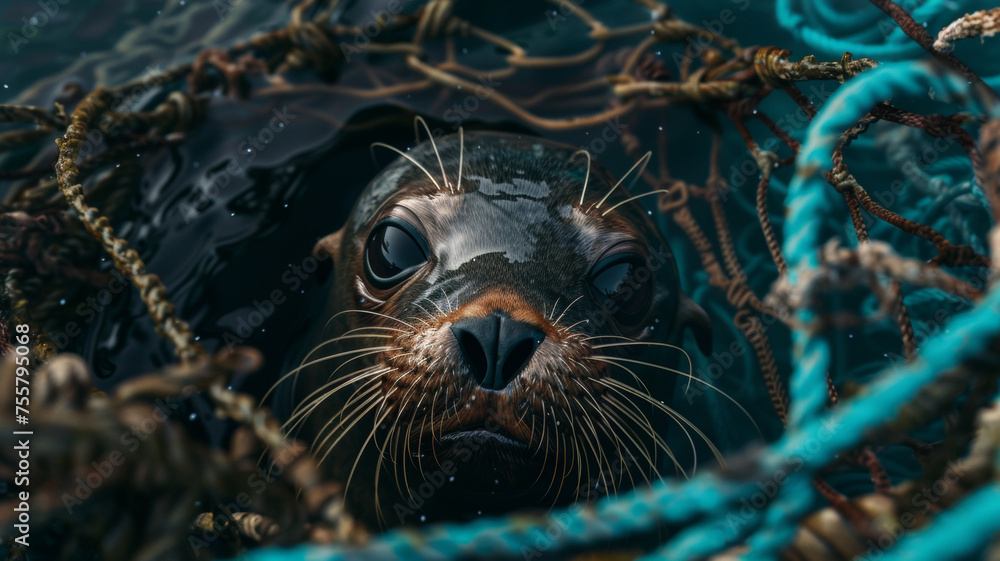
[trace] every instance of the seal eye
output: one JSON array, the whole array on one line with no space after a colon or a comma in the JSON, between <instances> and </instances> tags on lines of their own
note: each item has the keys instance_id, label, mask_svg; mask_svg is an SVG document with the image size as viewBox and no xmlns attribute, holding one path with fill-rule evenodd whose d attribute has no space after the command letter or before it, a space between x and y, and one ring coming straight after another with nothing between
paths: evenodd
<instances>
[{"instance_id":1,"label":"seal eye","mask_svg":"<svg viewBox=\"0 0 1000 561\"><path fill-rule=\"evenodd\" d=\"M422 235L410 223L395 217L389 217L375 226L370 234L364 254L364 263L366 275L374 287L381 289L390 288L411 275L428 260L427 244Z\"/></svg>"},{"instance_id":2,"label":"seal eye","mask_svg":"<svg viewBox=\"0 0 1000 561\"><path fill-rule=\"evenodd\" d=\"M604 300L603 309L609 313L620 323L626 325L634 325L643 319L652 290L652 275L644 257L638 254L627 253L614 255L604 259L597 264L591 277L591 282L598 295Z\"/></svg>"}]
</instances>

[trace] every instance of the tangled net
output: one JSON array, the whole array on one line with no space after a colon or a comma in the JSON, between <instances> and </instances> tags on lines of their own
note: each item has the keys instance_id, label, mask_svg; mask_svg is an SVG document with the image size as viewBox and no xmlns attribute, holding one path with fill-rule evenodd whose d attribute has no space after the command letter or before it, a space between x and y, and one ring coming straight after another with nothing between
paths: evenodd
<instances>
[{"instance_id":1,"label":"tangled net","mask_svg":"<svg viewBox=\"0 0 1000 561\"><path fill-rule=\"evenodd\" d=\"M0 208L0 255L4 284L1 344L8 345L15 325L44 326L59 314L55 300L80 298L111 279L98 263L103 253L139 291L159 334L173 344L179 364L120 384L109 395L91 392L90 373L81 359L59 353L43 327L32 334L32 357L46 364L34 375L32 517L61 536L61 552L94 552L100 559L169 559L194 553L226 558L260 545L318 542L335 545L283 551L260 549L251 558L272 561L281 559L526 557L604 547L614 556L649 554L670 559L729 558L847 559L879 553L890 559L940 559L989 549L1000 510L1000 421L994 400L1000 364L1000 293L990 284L1000 258L1000 229L991 229L987 244L953 242L951 222L938 227L905 217L871 195L844 155L879 122L895 123L960 146L974 174L973 195L983 201L994 225L1000 217L1000 106L991 85L951 52L956 41L997 32L1000 9L971 13L946 25L935 39L905 10L891 0L870 0L896 24L901 41L931 55L924 61L879 62L896 51L872 47L872 60L843 53L825 63L810 55L794 62L780 46L744 46L712 29L686 22L655 0L636 1L653 15L645 22L612 27L570 0L553 1L553 16L582 23L591 44L578 52L546 57L461 16L455 0L431 0L413 12L385 11L365 24L350 24L338 5L306 0L293 8L289 25L226 48L204 49L189 63L121 85L65 93L73 109L0 105L0 121L14 126L0 135L0 151L34 154L39 143L61 133L56 160L0 172L0 180L17 182ZM335 99L398 100L415 93L436 95L439 109L456 89L475 92L487 80L514 81L520 73L574 68L572 78L526 96L492 87L480 101L541 132L576 130L619 118L663 122L663 108L689 105L709 123L713 134L708 177L701 186L670 175L664 133L652 147L626 128L620 143L635 161L651 149L658 163L642 177L661 194L657 207L691 242L708 285L725 295L733 325L751 346L776 418L786 429L777 441L731 459L727 466L685 482L663 481L619 499L552 513L394 531L372 537L343 511L339 483L323 481L303 446L282 436L278 422L250 396L227 389L228 379L258 369L261 355L247 346L208 355L171 303L165 286L113 227L144 169L121 156L180 145L211 111L213 91L240 98L322 95ZM767 295L759 295L724 207L723 136L735 129L760 171L754 202L763 241L778 276ZM865 384L835 379L832 351L837 330L862 327L890 317L898 331L903 360ZM167 415L174 400L203 391L221 416L241 425L221 448L207 448ZM161 418L127 461L90 489L87 500L67 503L79 482L112 458L117 442L143 420ZM943 331L919 345L908 308L947 297L970 303ZM906 446L923 466L920 476L894 484L877 451L888 443ZM775 317L793 330L795 368L790 377L780 373L766 319ZM965 108L952 115L908 111L885 99L921 95L928 90ZM456 41L480 41L502 53L503 65L486 70L465 65L457 54ZM907 256L871 235L885 226L934 246L930 257ZM826 480L852 465L867 472L871 491L849 498ZM789 15L781 23L821 54L845 46ZM795 130L768 116L763 105L780 95L807 119ZM875 310L843 310L829 304L832 296L862 288L875 295ZM14 480L13 419L4 418L0 479ZM810 79L843 84L818 108L795 83ZM160 105L142 112L121 101L137 87L164 91ZM845 206L857 245L849 248L827 241ZM947 437L936 444L908 436L943 416L949 418ZM666 43L683 46L677 77L650 51ZM769 206L777 184L787 212L780 235ZM656 551L635 551L625 538L660 536ZM81 154L92 131L100 130L107 146L94 154ZM5 528L13 525L14 492L7 492L0 516ZM830 17L844 26L865 25L868 15L837 13ZM11 559L33 558L11 535L4 544ZM5 388L14 387L15 365L9 360L0 374ZM914 508L930 488L935 496L929 512ZM3 392L3 409L13 411L15 396ZM789 0L778 3L786 15L797 13ZM268 482L263 493L254 492L255 478ZM793 169L787 189L777 177ZM939 1L919 8L940 11ZM360 71L341 73L348 62ZM269 463L255 461L266 450Z\"/></svg>"}]
</instances>

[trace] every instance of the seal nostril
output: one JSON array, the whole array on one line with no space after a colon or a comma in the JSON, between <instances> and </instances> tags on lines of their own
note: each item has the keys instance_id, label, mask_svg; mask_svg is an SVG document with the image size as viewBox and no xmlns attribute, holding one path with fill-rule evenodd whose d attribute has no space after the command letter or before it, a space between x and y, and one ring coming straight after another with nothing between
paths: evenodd
<instances>
[{"instance_id":1,"label":"seal nostril","mask_svg":"<svg viewBox=\"0 0 1000 561\"><path fill-rule=\"evenodd\" d=\"M534 352L536 344L534 338L529 338L523 340L515 345L509 352L503 362L501 370L501 375L505 385L511 381L523 368L527 364Z\"/></svg>"},{"instance_id":2,"label":"seal nostril","mask_svg":"<svg viewBox=\"0 0 1000 561\"><path fill-rule=\"evenodd\" d=\"M462 331L458 338L459 344L465 354L467 360L477 382L481 384L486 376L488 368L488 359L485 351L474 334L468 331Z\"/></svg>"}]
</instances>

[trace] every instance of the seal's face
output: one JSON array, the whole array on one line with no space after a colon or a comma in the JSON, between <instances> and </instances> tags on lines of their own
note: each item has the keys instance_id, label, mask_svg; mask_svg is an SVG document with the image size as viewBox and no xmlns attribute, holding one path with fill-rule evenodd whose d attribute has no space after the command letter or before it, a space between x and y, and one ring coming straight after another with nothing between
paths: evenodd
<instances>
[{"instance_id":1,"label":"seal's face","mask_svg":"<svg viewBox=\"0 0 1000 561\"><path fill-rule=\"evenodd\" d=\"M333 477L349 480L348 505L363 518L374 512L381 523L417 522L422 516L457 517L599 496L657 478L668 451L660 435L667 423L656 422L676 378L671 367L684 352L671 345L686 324L706 338L707 319L681 292L671 251L647 215L605 172L565 146L500 134L477 134L422 144L381 173L362 196L345 228L320 243L335 258L335 277L326 319L333 318L322 335L296 382L294 426L305 431Z\"/></svg>"}]
</instances>

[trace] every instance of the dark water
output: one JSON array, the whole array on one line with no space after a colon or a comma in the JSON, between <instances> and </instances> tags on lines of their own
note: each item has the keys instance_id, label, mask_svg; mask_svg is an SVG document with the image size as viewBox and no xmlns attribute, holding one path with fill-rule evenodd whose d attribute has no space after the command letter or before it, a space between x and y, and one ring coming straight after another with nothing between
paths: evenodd
<instances>
[{"instance_id":1,"label":"dark water","mask_svg":"<svg viewBox=\"0 0 1000 561\"><path fill-rule=\"evenodd\" d=\"M389 102L356 99L305 89L292 93L271 92L240 99L216 92L206 122L190 133L182 145L137 156L146 173L130 197L127 214L114 225L166 284L179 312L210 352L231 344L251 344L265 352L265 370L233 385L258 394L267 388L279 372L282 359L315 302L311 295L320 269L311 270L310 250L317 239L339 228L358 190L391 158L386 154L369 155L370 142L380 141L403 147L413 143L412 114L427 114L434 129L447 134L463 127L523 131L586 148L617 176L635 161L624 152L616 132L608 144L594 140L624 127L652 147L665 134L672 174L694 184L703 184L708 171L708 151L718 115L690 107L668 108L663 114L666 130L650 114L559 133L534 130L473 92L431 90ZM37 30L28 42L5 46L0 63L0 100L49 106L67 84L115 84L190 60L202 48L227 45L285 24L293 2L238 1L224 2L69 0L42 25L35 2L7 2L0 8L3 36ZM683 270L685 290L714 317L716 355L696 359L695 372L740 399L771 439L781 428L770 409L752 349L732 323L732 309L718 290L711 289L690 245L675 226L664 223ZM128 289L86 317L84 334L66 339L65 349L82 354L91 363L101 390L174 361L171 347L157 336L136 291ZM553 23L549 4L528 2L460 3L456 13L488 27L521 44L551 54L573 53L589 45L584 24L575 18ZM722 160L723 176L730 184L725 208L752 288L761 296L777 275L765 249L752 202L757 175L738 136L728 126ZM674 4L675 13L691 22L714 26L744 44L796 45L793 37L774 23L774 5L768 2L723 1ZM708 392L678 402L681 412L710 427L713 438L725 452L759 437L740 411ZM846 330L840 337L837 378L862 377L886 365L881 349L898 347L898 335L890 321L874 327L862 343ZM584 78L610 65L610 59L583 68L525 73L492 84L510 96L529 95L544 86ZM634 3L588 0L586 7L600 19L614 26L649 19L648 11ZM498 67L503 61L494 48L469 39L455 44L465 64L478 68ZM177 84L129 91L130 106L137 110L158 105ZM948 211L941 220L946 235L982 243L981 234ZM788 333L780 327L768 331L782 373L790 373ZM365 22L382 2L348 2L339 16L346 22ZM215 423L199 423L208 413L203 401L194 398L185 413L218 437L225 429ZM368 80L360 64L347 64L342 68L338 84L362 86ZM784 176L776 179L769 202L780 232ZM373 61L374 66L396 77L413 74L390 57ZM868 180L892 182L901 172L883 165L864 176ZM861 141L855 156L870 163L886 161L871 145ZM803 90L818 103L833 91L834 83L804 86ZM791 111L788 102L769 100L764 108L777 116ZM655 51L676 74L674 46ZM955 195L977 213L973 193ZM635 39L608 44L609 57ZM308 72L291 75L297 83L316 82ZM36 164L52 157L52 147L33 157ZM255 92L269 86L259 75L252 78ZM843 224L830 224L830 230L843 232ZM418 2L403 2L406 13ZM708 229L708 213L699 217Z\"/></svg>"}]
</instances>

